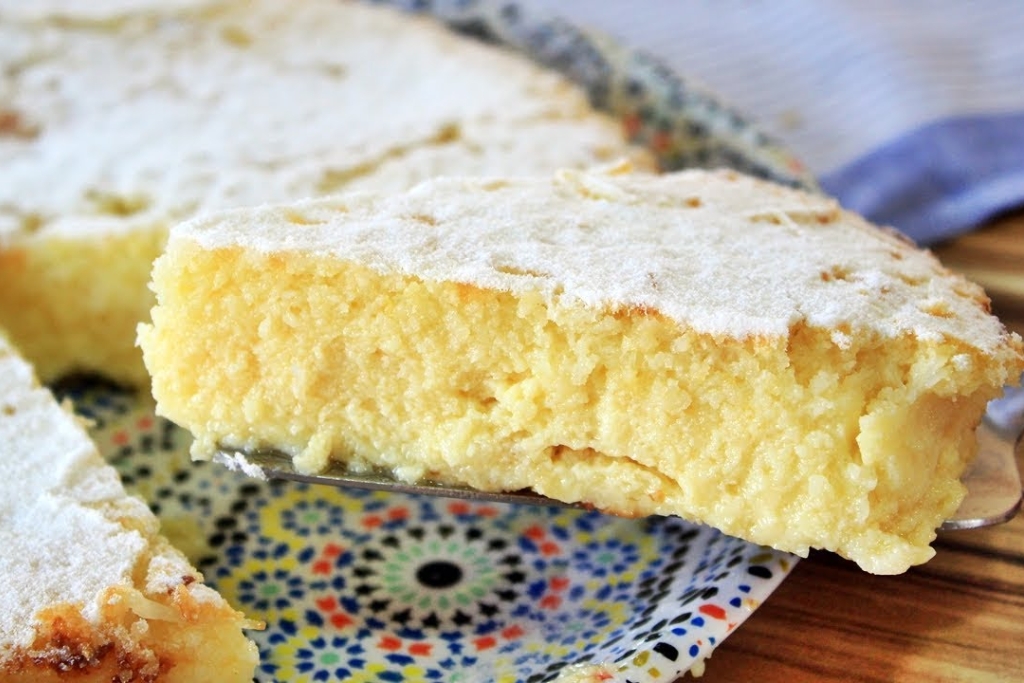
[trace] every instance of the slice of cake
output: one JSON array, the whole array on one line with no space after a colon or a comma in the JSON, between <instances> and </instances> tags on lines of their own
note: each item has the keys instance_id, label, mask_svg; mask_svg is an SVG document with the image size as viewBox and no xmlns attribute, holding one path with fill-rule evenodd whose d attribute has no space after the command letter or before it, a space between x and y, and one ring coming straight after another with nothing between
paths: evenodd
<instances>
[{"instance_id":1,"label":"slice of cake","mask_svg":"<svg viewBox=\"0 0 1024 683\"><path fill-rule=\"evenodd\" d=\"M812 547L831 549L878 573L896 573L929 559L936 526L956 509L965 492L958 479L975 451L974 431L988 401L1024 369L1021 340L991 315L981 289L946 270L929 254L818 197L732 173L695 171L666 175L563 172L550 179L438 179L396 196L361 194L213 215L176 227L152 277L158 304L139 336L160 413L195 433L194 455L204 459L219 447L284 450L301 470L316 471L332 459L391 469L403 479L435 478L495 491L527 488L564 501L582 501L619 515L677 514L753 541L803 555Z\"/></svg>"},{"instance_id":2,"label":"slice of cake","mask_svg":"<svg viewBox=\"0 0 1024 683\"><path fill-rule=\"evenodd\" d=\"M10 345L0 336L0 550L0 680L11 682L85 681L166 681L170 682L251 681L258 658L256 646L244 637L242 629L253 625L202 582L202 576L158 532L158 522L144 502L125 494L115 470L103 461L77 419L36 383L31 367L17 356Z\"/></svg>"},{"instance_id":3,"label":"slice of cake","mask_svg":"<svg viewBox=\"0 0 1024 683\"><path fill-rule=\"evenodd\" d=\"M322 195L348 187L402 188L438 174L549 173L562 166L583 167L627 155L651 162L626 143L620 124L593 111L581 90L523 57L451 32L437 22L362 3L333 0L120 0L109 2L0 0L0 274L0 321L45 382L71 371L94 371L133 385L149 382L134 342L136 324L146 318L153 302L147 286L152 263L163 247L168 225L203 211Z\"/></svg>"}]
</instances>

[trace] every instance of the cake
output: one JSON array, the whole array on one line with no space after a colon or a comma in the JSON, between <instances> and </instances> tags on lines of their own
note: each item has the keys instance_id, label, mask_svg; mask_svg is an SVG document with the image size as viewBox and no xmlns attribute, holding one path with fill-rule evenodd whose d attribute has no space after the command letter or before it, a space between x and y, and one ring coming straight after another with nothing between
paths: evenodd
<instances>
[{"instance_id":1,"label":"cake","mask_svg":"<svg viewBox=\"0 0 1024 683\"><path fill-rule=\"evenodd\" d=\"M115 470L104 462L76 417L35 381L31 368L0 335L0 442L5 446L0 461L0 615L0 680L12 682L83 681L166 681L170 682L251 681L258 658L257 647L244 636L243 629L254 626L202 581L202 577L158 532L158 522L144 502L125 494Z\"/></svg>"},{"instance_id":2,"label":"cake","mask_svg":"<svg viewBox=\"0 0 1024 683\"><path fill-rule=\"evenodd\" d=\"M626 143L620 124L592 109L581 89L524 57L450 31L435 21L345 0L120 0L100 2L0 0L0 273L0 321L44 382L72 372L99 373L125 384L143 386L149 382L134 342L135 328L153 304L147 285L153 259L162 251L168 225L204 211L327 194L346 188L402 189L437 174L548 173L561 166L583 167L625 156L649 165L652 160Z\"/></svg>"},{"instance_id":3,"label":"cake","mask_svg":"<svg viewBox=\"0 0 1024 683\"><path fill-rule=\"evenodd\" d=\"M1021 340L991 315L982 289L943 268L932 255L844 210L830 199L721 170L639 175L619 167L589 172L566 170L544 178L435 179L399 195L360 193L208 215L176 226L152 276L158 304L138 333L159 413L194 433L193 456L207 459L220 448L282 451L303 471L318 471L337 459L355 469L384 467L403 480L434 479L489 490L529 490L625 516L676 514L752 541L805 556L811 547L836 551L872 573L898 573L931 557L936 527L956 510L965 492L959 478L975 451L974 431L988 402L1024 370Z\"/></svg>"}]
</instances>

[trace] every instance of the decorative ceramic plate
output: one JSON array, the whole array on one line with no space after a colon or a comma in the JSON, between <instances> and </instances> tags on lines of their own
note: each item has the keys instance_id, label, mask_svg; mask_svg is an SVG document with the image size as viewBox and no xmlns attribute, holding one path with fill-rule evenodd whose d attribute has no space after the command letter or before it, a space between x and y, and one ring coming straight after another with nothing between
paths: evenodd
<instances>
[{"instance_id":1,"label":"decorative ceramic plate","mask_svg":"<svg viewBox=\"0 0 1024 683\"><path fill-rule=\"evenodd\" d=\"M189 462L187 434L153 414L152 406L114 388L87 383L58 387L92 420L98 446L120 470L127 488L150 502L172 541L194 561L214 587L249 616L266 620L267 629L250 633L262 651L257 681L299 683L306 681L552 681L571 674L578 680L669 682L695 667L773 591L796 561L789 555L764 549L675 518L627 520L579 510L487 504L253 480L215 464ZM653 60L553 19L527 16L515 4L455 1L436 3L412 2L410 9L434 13L457 30L519 49L584 85L596 105L619 116L632 136L655 151L666 168L724 165L791 184L813 184L800 165L732 111L688 85Z\"/></svg>"}]
</instances>

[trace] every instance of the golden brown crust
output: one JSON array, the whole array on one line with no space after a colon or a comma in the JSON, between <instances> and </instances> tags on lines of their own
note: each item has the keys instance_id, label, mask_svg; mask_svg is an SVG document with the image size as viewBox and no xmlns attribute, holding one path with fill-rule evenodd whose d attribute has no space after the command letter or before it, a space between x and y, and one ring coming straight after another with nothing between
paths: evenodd
<instances>
[{"instance_id":1,"label":"golden brown crust","mask_svg":"<svg viewBox=\"0 0 1024 683\"><path fill-rule=\"evenodd\" d=\"M237 628L243 616L221 603L198 598L189 587L197 580L191 576L182 576L182 583L169 588L164 596L144 596L132 588L118 587L109 589L101 599L100 626L90 622L77 604L57 604L41 610L37 616L37 626L31 646L15 649L0 660L0 680L13 683L47 683L51 681L141 683L173 679L176 668L191 669L195 655L192 639L176 639L174 632L183 626ZM141 600L158 610L167 610L165 618L143 618L132 609Z\"/></svg>"},{"instance_id":2,"label":"golden brown crust","mask_svg":"<svg viewBox=\"0 0 1024 683\"><path fill-rule=\"evenodd\" d=\"M84 618L78 605L63 604L46 607L38 614L38 627L31 647L16 650L8 657L0 671L5 681L46 683L50 681L113 681L119 683L155 681L173 664L161 661L152 650L140 648L137 643L126 643L116 631L129 632L124 628L99 629Z\"/></svg>"}]
</instances>

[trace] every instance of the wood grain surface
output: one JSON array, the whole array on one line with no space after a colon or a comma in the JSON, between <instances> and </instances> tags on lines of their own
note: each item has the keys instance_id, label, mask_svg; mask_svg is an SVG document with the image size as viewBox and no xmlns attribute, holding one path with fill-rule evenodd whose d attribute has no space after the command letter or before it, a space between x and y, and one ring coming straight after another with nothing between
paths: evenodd
<instances>
[{"instance_id":1,"label":"wood grain surface","mask_svg":"<svg viewBox=\"0 0 1024 683\"><path fill-rule=\"evenodd\" d=\"M883 577L866 574L853 564L824 552L802 561L772 597L720 646L708 664L702 682L804 683L814 681L941 681L1024 682L1024 513L1006 524L986 529L942 533L936 543L937 557L901 576ZM946 265L962 272L986 288L999 315L1010 328L1024 334L1024 216L1023 212L1001 218L983 229L934 249ZM1024 455L1018 450L1018 466L1024 465Z\"/></svg>"}]
</instances>

